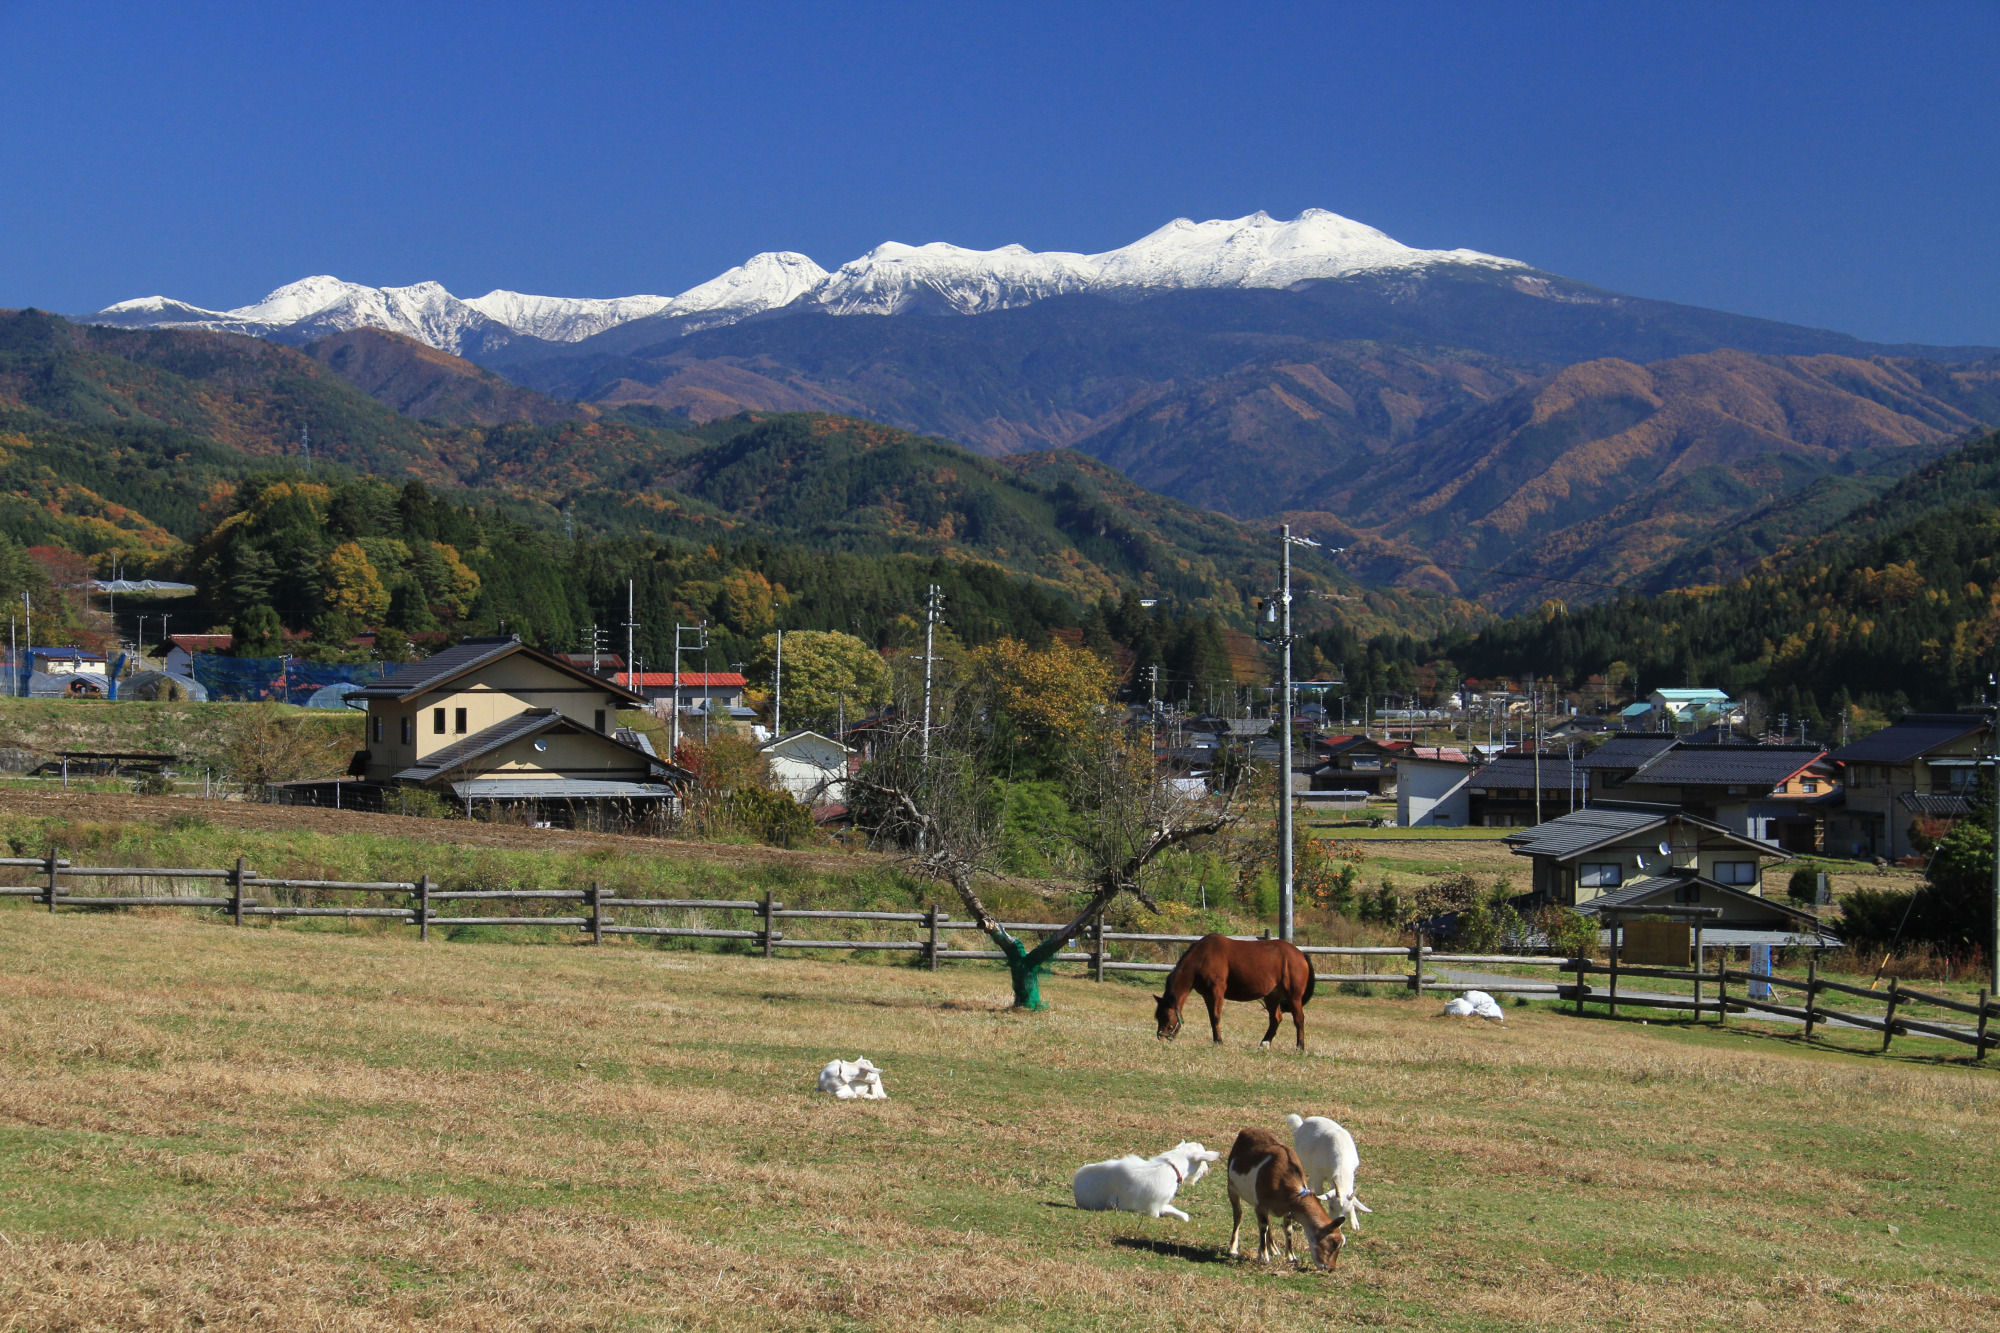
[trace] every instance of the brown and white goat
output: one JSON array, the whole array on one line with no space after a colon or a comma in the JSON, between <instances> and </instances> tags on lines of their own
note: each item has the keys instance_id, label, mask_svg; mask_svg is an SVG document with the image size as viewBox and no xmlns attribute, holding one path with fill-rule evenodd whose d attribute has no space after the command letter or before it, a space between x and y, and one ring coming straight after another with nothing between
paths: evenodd
<instances>
[{"instance_id":1,"label":"brown and white goat","mask_svg":"<svg viewBox=\"0 0 2000 1333\"><path fill-rule=\"evenodd\" d=\"M1334 1269L1344 1241L1340 1220L1333 1218L1314 1193L1294 1148L1272 1131L1248 1127L1240 1132L1229 1154L1227 1164L1227 1187L1234 1218L1229 1254L1239 1256L1244 1203L1249 1202L1257 1216L1259 1227L1258 1261L1269 1262L1277 1253L1271 1230L1272 1218L1282 1219L1285 1233L1285 1258L1294 1262L1292 1228L1295 1221L1302 1225L1315 1263L1323 1269Z\"/></svg>"}]
</instances>

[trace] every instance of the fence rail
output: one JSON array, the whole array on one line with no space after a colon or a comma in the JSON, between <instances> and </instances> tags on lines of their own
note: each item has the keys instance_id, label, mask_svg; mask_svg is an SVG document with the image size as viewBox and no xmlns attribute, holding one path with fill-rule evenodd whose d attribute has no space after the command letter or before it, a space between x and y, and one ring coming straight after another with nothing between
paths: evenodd
<instances>
[{"instance_id":1,"label":"fence rail","mask_svg":"<svg viewBox=\"0 0 2000 1333\"><path fill-rule=\"evenodd\" d=\"M0 866L37 872L40 883L0 887L0 896L34 899L47 907L104 910L137 907L185 907L229 912L238 926L246 917L383 919L413 925L426 940L431 926L556 927L586 931L597 944L607 935L743 941L773 958L776 949L911 952L934 972L944 961L1004 959L999 950L948 947L946 932L981 929L976 923L933 908L923 912L793 909L776 900L620 897L595 883L581 889L444 889L424 875L415 881L344 881L260 876L241 859L230 868L78 866L52 853L42 858L0 857ZM1442 952L1425 946L1300 945L1308 957L1395 960L1408 970L1313 974L1317 982L1392 985L1415 993L1477 990L1553 997L1584 1014L1586 1002L1605 1003L1614 1017L1620 1005L1716 1016L1757 1013L1803 1022L1808 1039L1829 1022L1882 1033L1884 1051L1895 1037L1918 1033L1973 1046L1981 1059L2000 1042L2000 998L1981 991L1975 1004L1891 982L1885 992L1817 976L1817 956L1811 954L1805 979L1730 967L1724 958L1714 968L1635 966L1622 962L1616 935L1608 962L1541 955L1486 955ZM1175 964L1111 956L1111 946L1193 944L1201 935L1104 930L1101 918L1076 936L1076 947L1053 955L1051 963L1084 963L1099 981L1109 972L1164 973ZM182 880L224 881L230 895L73 893L65 891L64 879L106 880L121 878L147 882ZM923 927L918 939L792 938L778 928L784 921L894 923ZM249 895L263 889L408 895L406 906L336 906L267 902ZM442 915L432 903L581 902L588 915ZM619 919L617 912L658 910L753 913L753 927L642 924ZM1441 964L1555 968L1573 975L1569 982L1495 977L1476 982L1448 980L1429 970ZM1620 990L1621 980L1692 982L1692 997ZM1973 1018L1971 1027L1919 1019L1897 1010L1919 1003ZM1880 1017L1827 1007L1821 996L1852 996L1887 1006ZM1067 928L1056 922L1002 922L1011 933L1047 934ZM1803 1006L1772 999L1770 988L1803 992ZM1731 984L1762 987L1763 994L1730 993ZM1591 977L1607 977L1608 987L1592 986Z\"/></svg>"}]
</instances>

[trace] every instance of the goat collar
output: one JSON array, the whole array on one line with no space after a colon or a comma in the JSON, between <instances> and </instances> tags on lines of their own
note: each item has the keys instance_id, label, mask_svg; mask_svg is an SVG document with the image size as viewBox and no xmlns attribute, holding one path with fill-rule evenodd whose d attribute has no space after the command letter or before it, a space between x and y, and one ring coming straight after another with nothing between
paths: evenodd
<instances>
[{"instance_id":1,"label":"goat collar","mask_svg":"<svg viewBox=\"0 0 2000 1333\"><path fill-rule=\"evenodd\" d=\"M1309 1186L1298 1189L1297 1197L1302 1198L1310 1197L1317 1198L1315 1193Z\"/></svg>"},{"instance_id":2,"label":"goat collar","mask_svg":"<svg viewBox=\"0 0 2000 1333\"><path fill-rule=\"evenodd\" d=\"M1169 1158L1166 1162L1174 1172L1176 1176L1177 1186L1185 1181L1185 1177L1176 1164Z\"/></svg>"}]
</instances>

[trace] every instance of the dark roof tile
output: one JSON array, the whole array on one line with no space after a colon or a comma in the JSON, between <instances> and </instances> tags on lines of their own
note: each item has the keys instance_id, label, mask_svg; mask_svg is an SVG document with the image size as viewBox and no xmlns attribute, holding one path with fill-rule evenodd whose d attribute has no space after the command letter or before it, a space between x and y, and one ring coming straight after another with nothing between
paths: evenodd
<instances>
[{"instance_id":1,"label":"dark roof tile","mask_svg":"<svg viewBox=\"0 0 2000 1333\"><path fill-rule=\"evenodd\" d=\"M1840 763L1864 762L1897 764L1907 762L1943 745L1986 728L1985 718L1975 714L1907 714L1894 724L1833 752L1831 758Z\"/></svg>"}]
</instances>

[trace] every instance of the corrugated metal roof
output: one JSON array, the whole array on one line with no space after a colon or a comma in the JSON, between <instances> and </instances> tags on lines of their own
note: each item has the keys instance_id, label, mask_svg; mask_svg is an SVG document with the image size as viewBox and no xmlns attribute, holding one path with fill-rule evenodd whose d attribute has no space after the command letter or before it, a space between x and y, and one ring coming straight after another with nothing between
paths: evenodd
<instances>
[{"instance_id":1,"label":"corrugated metal roof","mask_svg":"<svg viewBox=\"0 0 2000 1333\"><path fill-rule=\"evenodd\" d=\"M1608 807L1590 807L1502 838L1523 854L1561 858L1666 823L1668 812L1631 810Z\"/></svg>"},{"instance_id":2,"label":"corrugated metal roof","mask_svg":"<svg viewBox=\"0 0 2000 1333\"><path fill-rule=\"evenodd\" d=\"M1933 817L1956 818L1964 817L1974 813L1973 804L1969 798L1961 795L1917 793L1904 793L1897 799L1905 808L1917 813Z\"/></svg>"},{"instance_id":3,"label":"corrugated metal roof","mask_svg":"<svg viewBox=\"0 0 2000 1333\"><path fill-rule=\"evenodd\" d=\"M1837 762L1905 763L1943 745L1986 728L1985 719L1973 714L1907 714L1892 725L1833 752L1830 757Z\"/></svg>"},{"instance_id":4,"label":"corrugated metal roof","mask_svg":"<svg viewBox=\"0 0 2000 1333\"><path fill-rule=\"evenodd\" d=\"M692 672L684 671L679 673L678 681L680 688L744 687L748 680L742 673L726 672ZM675 672L636 672L637 685L646 688L672 688L675 683ZM632 673L618 672L611 678L622 685L630 685L634 677Z\"/></svg>"},{"instance_id":5,"label":"corrugated metal roof","mask_svg":"<svg viewBox=\"0 0 2000 1333\"><path fill-rule=\"evenodd\" d=\"M1781 917L1804 929L1817 933L1818 921L1813 914L1783 901L1758 895L1688 872L1640 879L1577 905L1576 910L1586 916L1598 915L1604 907L1629 907L1650 905L1658 901L1661 906L1676 905L1661 899L1689 884L1699 884L1705 897L1722 899L1729 905L1722 908L1726 922L1733 907L1740 917L1760 915ZM1705 924L1704 937L1709 932Z\"/></svg>"},{"instance_id":6,"label":"corrugated metal roof","mask_svg":"<svg viewBox=\"0 0 2000 1333\"><path fill-rule=\"evenodd\" d=\"M1471 787L1533 789L1536 784L1536 762L1533 755L1506 755L1493 760L1473 773L1470 779ZM1566 791L1574 785L1587 785L1587 776L1580 764L1573 766L1567 754L1543 753L1540 762L1540 784L1543 790Z\"/></svg>"},{"instance_id":7,"label":"corrugated metal roof","mask_svg":"<svg viewBox=\"0 0 2000 1333\"><path fill-rule=\"evenodd\" d=\"M452 790L459 799L509 799L636 798L663 798L673 795L670 787L657 784L559 778L533 779L478 779L452 784Z\"/></svg>"},{"instance_id":8,"label":"corrugated metal roof","mask_svg":"<svg viewBox=\"0 0 2000 1333\"><path fill-rule=\"evenodd\" d=\"M421 661L408 664L354 695L365 700L397 700L416 695L469 671L512 654L522 653L541 663L593 686L624 695L633 703L645 702L642 697L612 680L592 675L588 670L572 665L568 660L522 643L516 636L472 638Z\"/></svg>"},{"instance_id":9,"label":"corrugated metal roof","mask_svg":"<svg viewBox=\"0 0 2000 1333\"><path fill-rule=\"evenodd\" d=\"M1666 785L1702 785L1733 784L1771 786L1784 782L1826 754L1819 746L1764 746L1754 745L1680 745L1662 753L1638 769L1633 781Z\"/></svg>"},{"instance_id":10,"label":"corrugated metal roof","mask_svg":"<svg viewBox=\"0 0 2000 1333\"><path fill-rule=\"evenodd\" d=\"M1580 760L1580 765L1587 770L1608 769L1635 769L1678 744L1673 736L1664 734L1616 735Z\"/></svg>"},{"instance_id":11,"label":"corrugated metal roof","mask_svg":"<svg viewBox=\"0 0 2000 1333\"><path fill-rule=\"evenodd\" d=\"M517 638L511 636L504 638L480 638L470 639L420 661L407 664L361 691L361 697L372 699L398 699L421 690L470 668L504 656L522 646Z\"/></svg>"}]
</instances>

